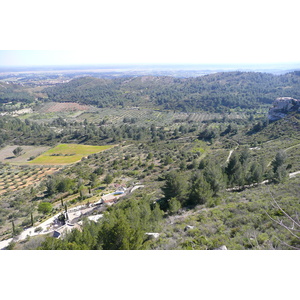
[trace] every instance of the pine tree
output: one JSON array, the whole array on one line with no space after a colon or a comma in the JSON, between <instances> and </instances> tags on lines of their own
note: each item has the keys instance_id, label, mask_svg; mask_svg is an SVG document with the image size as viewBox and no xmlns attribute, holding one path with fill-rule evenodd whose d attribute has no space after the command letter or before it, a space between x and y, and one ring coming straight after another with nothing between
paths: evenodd
<instances>
[{"instance_id":1,"label":"pine tree","mask_svg":"<svg viewBox=\"0 0 300 300\"><path fill-rule=\"evenodd\" d=\"M285 151L283 150L279 150L276 155L274 161L272 163L274 173L276 173L276 172L278 168L285 164L287 157L287 155Z\"/></svg>"},{"instance_id":2,"label":"pine tree","mask_svg":"<svg viewBox=\"0 0 300 300\"><path fill-rule=\"evenodd\" d=\"M246 166L250 158L250 152L248 147L243 147L240 153L239 159L242 165L245 166Z\"/></svg>"},{"instance_id":3,"label":"pine tree","mask_svg":"<svg viewBox=\"0 0 300 300\"><path fill-rule=\"evenodd\" d=\"M247 179L246 180L248 184L256 183L260 183L262 181L263 177L263 166L256 162L253 162L250 167L249 171L247 175Z\"/></svg>"},{"instance_id":4,"label":"pine tree","mask_svg":"<svg viewBox=\"0 0 300 300\"><path fill-rule=\"evenodd\" d=\"M209 183L214 196L220 191L225 188L225 180L223 172L220 166L215 163L211 162L205 167L204 172L205 180Z\"/></svg>"},{"instance_id":5,"label":"pine tree","mask_svg":"<svg viewBox=\"0 0 300 300\"><path fill-rule=\"evenodd\" d=\"M175 214L176 213L180 210L181 206L180 200L179 202L176 198L171 198L168 203L169 207L169 211L171 214Z\"/></svg>"},{"instance_id":6,"label":"pine tree","mask_svg":"<svg viewBox=\"0 0 300 300\"><path fill-rule=\"evenodd\" d=\"M105 250L137 250L143 248L143 234L140 228L133 228L129 222L123 210L117 210L116 212L106 216L106 219L103 223L101 229L98 234L98 246L102 247Z\"/></svg>"},{"instance_id":7,"label":"pine tree","mask_svg":"<svg viewBox=\"0 0 300 300\"><path fill-rule=\"evenodd\" d=\"M165 184L162 188L162 190L166 199L177 198L181 203L185 200L186 196L187 188L187 183L182 176L179 176L178 172L172 171L171 172L167 174L165 178L166 178Z\"/></svg>"},{"instance_id":8,"label":"pine tree","mask_svg":"<svg viewBox=\"0 0 300 300\"><path fill-rule=\"evenodd\" d=\"M205 179L202 173L198 172L192 176L191 181L191 188L190 188L188 204L195 205L199 204L203 204L213 195L213 191L211 189L210 185Z\"/></svg>"},{"instance_id":9,"label":"pine tree","mask_svg":"<svg viewBox=\"0 0 300 300\"><path fill-rule=\"evenodd\" d=\"M277 168L275 173L274 174L274 178L275 182L282 182L286 179L288 175L287 170L285 165L282 165Z\"/></svg>"}]
</instances>

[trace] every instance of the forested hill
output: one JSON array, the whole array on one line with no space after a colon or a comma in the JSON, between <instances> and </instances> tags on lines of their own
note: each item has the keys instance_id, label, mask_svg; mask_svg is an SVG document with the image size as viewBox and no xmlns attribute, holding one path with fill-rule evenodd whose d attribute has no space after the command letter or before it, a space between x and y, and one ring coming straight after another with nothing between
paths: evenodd
<instances>
[{"instance_id":1,"label":"forested hill","mask_svg":"<svg viewBox=\"0 0 300 300\"><path fill-rule=\"evenodd\" d=\"M4 103L13 102L31 102L34 100L34 96L29 93L28 93L27 89L22 86L22 85L11 83L0 82L0 104Z\"/></svg>"},{"instance_id":2,"label":"forested hill","mask_svg":"<svg viewBox=\"0 0 300 300\"><path fill-rule=\"evenodd\" d=\"M296 98L300 98L300 79L299 72L294 72L281 75L275 75L266 73L248 72L224 72L193 78L186 78L160 77L149 76L111 79L101 79L90 77L78 78L66 83L45 89L50 101L68 101L77 102L94 105L100 107L114 107L119 106L130 107L134 106L147 107L151 107L189 112L196 111L225 112L233 108L256 108L264 104L271 104L278 97L282 97L287 96Z\"/></svg>"}]
</instances>

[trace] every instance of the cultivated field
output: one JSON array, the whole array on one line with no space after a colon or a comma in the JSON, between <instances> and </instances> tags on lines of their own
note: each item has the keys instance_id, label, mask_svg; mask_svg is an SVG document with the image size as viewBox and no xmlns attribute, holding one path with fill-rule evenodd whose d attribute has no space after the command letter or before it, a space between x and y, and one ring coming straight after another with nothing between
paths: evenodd
<instances>
[{"instance_id":1,"label":"cultivated field","mask_svg":"<svg viewBox=\"0 0 300 300\"><path fill-rule=\"evenodd\" d=\"M80 161L82 158L95 153L98 153L111 148L115 146L92 146L88 145L70 144L61 144L47 151L35 159L30 162L30 164L41 165L60 165L71 164Z\"/></svg>"},{"instance_id":2,"label":"cultivated field","mask_svg":"<svg viewBox=\"0 0 300 300\"><path fill-rule=\"evenodd\" d=\"M0 195L10 191L15 191L38 183L48 175L49 175L59 170L57 167L39 167L23 166L3 165L0 169Z\"/></svg>"},{"instance_id":3,"label":"cultivated field","mask_svg":"<svg viewBox=\"0 0 300 300\"><path fill-rule=\"evenodd\" d=\"M225 116L220 113L189 113L169 111L162 111L154 110L143 108L121 109L111 108L98 109L98 110L94 112L83 112L77 119L84 122L85 118L88 122L93 122L97 123L101 120L106 118L109 123L116 124L122 124L125 118L131 119L135 119L135 122L137 125L154 124L157 126L169 126L177 122L195 122L200 123L204 121L213 120L220 120ZM241 119L245 118L245 114L234 112L226 116L229 119Z\"/></svg>"},{"instance_id":4,"label":"cultivated field","mask_svg":"<svg viewBox=\"0 0 300 300\"><path fill-rule=\"evenodd\" d=\"M36 157L48 150L51 147L43 146L20 146L23 150L20 155L16 157L13 153L14 149L15 149L19 146L17 145L13 145L15 146L7 146L2 149L0 149L0 162L7 163L20 164L24 164L28 163L29 159L32 157Z\"/></svg>"},{"instance_id":5,"label":"cultivated field","mask_svg":"<svg viewBox=\"0 0 300 300\"><path fill-rule=\"evenodd\" d=\"M58 102L49 102L51 103L47 103L44 105L39 109L39 113L46 113L57 112L76 111L86 111L91 109L93 107L86 105L81 105L77 103L69 102L62 103Z\"/></svg>"}]
</instances>

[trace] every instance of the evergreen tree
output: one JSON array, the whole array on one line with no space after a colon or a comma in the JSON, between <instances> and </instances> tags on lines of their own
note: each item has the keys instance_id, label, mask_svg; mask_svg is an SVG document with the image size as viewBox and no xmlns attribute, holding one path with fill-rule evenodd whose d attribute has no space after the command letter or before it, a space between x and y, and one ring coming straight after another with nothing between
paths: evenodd
<instances>
[{"instance_id":1,"label":"evergreen tree","mask_svg":"<svg viewBox=\"0 0 300 300\"><path fill-rule=\"evenodd\" d=\"M231 157L227 166L225 169L225 171L228 177L228 182L229 186L237 185L242 186L244 181L244 174L242 165L239 159L239 155L235 152Z\"/></svg>"},{"instance_id":2,"label":"evergreen tree","mask_svg":"<svg viewBox=\"0 0 300 300\"><path fill-rule=\"evenodd\" d=\"M17 157L18 156L22 153L23 149L22 147L18 147L13 150L13 154Z\"/></svg>"},{"instance_id":3,"label":"evergreen tree","mask_svg":"<svg viewBox=\"0 0 300 300\"><path fill-rule=\"evenodd\" d=\"M195 205L199 204L203 204L213 195L213 191L211 189L210 185L205 179L202 173L198 172L192 176L191 181L191 187L189 193L189 195L188 204Z\"/></svg>"},{"instance_id":4,"label":"evergreen tree","mask_svg":"<svg viewBox=\"0 0 300 300\"><path fill-rule=\"evenodd\" d=\"M250 167L249 172L248 172L246 180L247 184L258 183L259 183L262 181L263 177L263 166L260 164L256 162L253 162Z\"/></svg>"},{"instance_id":5,"label":"evergreen tree","mask_svg":"<svg viewBox=\"0 0 300 300\"><path fill-rule=\"evenodd\" d=\"M215 196L218 192L225 188L225 180L223 172L220 166L213 162L210 162L204 169L204 173L205 179L210 185L211 190L213 191L213 195Z\"/></svg>"},{"instance_id":6,"label":"evergreen tree","mask_svg":"<svg viewBox=\"0 0 300 300\"><path fill-rule=\"evenodd\" d=\"M98 245L104 250L135 250L142 249L144 240L142 231L138 228L132 228L125 215L123 211L117 210L114 214L107 216L102 225L101 229L98 234Z\"/></svg>"},{"instance_id":7,"label":"evergreen tree","mask_svg":"<svg viewBox=\"0 0 300 300\"><path fill-rule=\"evenodd\" d=\"M283 165L285 164L287 157L287 155L285 151L283 150L279 150L276 154L274 161L272 163L274 173L276 173L277 169Z\"/></svg>"},{"instance_id":8,"label":"evergreen tree","mask_svg":"<svg viewBox=\"0 0 300 300\"><path fill-rule=\"evenodd\" d=\"M176 198L171 198L168 203L169 207L169 210L170 214L175 214L180 210L181 206L180 200L179 202Z\"/></svg>"},{"instance_id":9,"label":"evergreen tree","mask_svg":"<svg viewBox=\"0 0 300 300\"><path fill-rule=\"evenodd\" d=\"M277 167L276 172L274 172L274 178L273 178L277 183L282 182L288 177L288 173L285 165L280 165L282 166Z\"/></svg>"},{"instance_id":10,"label":"evergreen tree","mask_svg":"<svg viewBox=\"0 0 300 300\"><path fill-rule=\"evenodd\" d=\"M112 183L113 179L113 176L109 174L107 174L103 181L105 184L110 185L108 184Z\"/></svg>"},{"instance_id":11,"label":"evergreen tree","mask_svg":"<svg viewBox=\"0 0 300 300\"><path fill-rule=\"evenodd\" d=\"M186 198L187 188L187 184L186 180L175 171L171 171L166 175L165 180L166 178L165 184L162 188L162 190L166 199L176 198L182 203Z\"/></svg>"},{"instance_id":12,"label":"evergreen tree","mask_svg":"<svg viewBox=\"0 0 300 300\"><path fill-rule=\"evenodd\" d=\"M246 166L249 161L250 157L250 152L248 147L243 147L240 153L239 159L242 165L245 166Z\"/></svg>"}]
</instances>

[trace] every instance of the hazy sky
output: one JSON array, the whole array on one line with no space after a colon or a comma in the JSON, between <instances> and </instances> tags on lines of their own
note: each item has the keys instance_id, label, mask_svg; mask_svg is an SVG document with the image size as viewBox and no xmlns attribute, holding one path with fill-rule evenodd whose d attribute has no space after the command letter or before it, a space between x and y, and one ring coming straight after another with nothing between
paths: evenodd
<instances>
[{"instance_id":1,"label":"hazy sky","mask_svg":"<svg viewBox=\"0 0 300 300\"><path fill-rule=\"evenodd\" d=\"M5 3L0 22L1 28L1 37L0 66L92 64L154 64L185 63L189 64L214 63L265 63L300 62L298 13L298 2L290 0L281 1L257 0L248 1L236 0L191 0L179 1L159 0L145 1L141 0L79 1L54 0L48 3L34 0L22 1L17 0Z\"/></svg>"}]
</instances>

